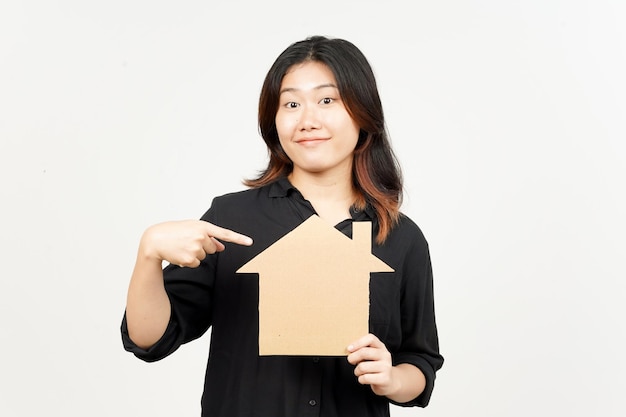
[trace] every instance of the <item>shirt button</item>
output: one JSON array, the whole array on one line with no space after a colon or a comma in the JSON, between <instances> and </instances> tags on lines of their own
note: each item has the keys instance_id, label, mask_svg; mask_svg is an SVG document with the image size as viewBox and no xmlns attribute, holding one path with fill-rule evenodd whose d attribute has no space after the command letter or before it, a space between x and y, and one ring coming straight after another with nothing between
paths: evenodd
<instances>
[{"instance_id":1,"label":"shirt button","mask_svg":"<svg viewBox=\"0 0 626 417\"><path fill-rule=\"evenodd\" d=\"M313 363L318 363L320 359L318 358L320 357L314 357L313 359Z\"/></svg>"},{"instance_id":2,"label":"shirt button","mask_svg":"<svg viewBox=\"0 0 626 417\"><path fill-rule=\"evenodd\" d=\"M309 401L309 405L311 406L315 406L317 404L316 400L313 399Z\"/></svg>"}]
</instances>

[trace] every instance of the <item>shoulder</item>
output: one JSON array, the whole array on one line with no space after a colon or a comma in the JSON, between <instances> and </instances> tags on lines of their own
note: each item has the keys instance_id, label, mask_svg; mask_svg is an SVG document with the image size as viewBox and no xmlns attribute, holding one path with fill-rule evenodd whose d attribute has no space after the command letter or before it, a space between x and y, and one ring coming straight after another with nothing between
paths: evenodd
<instances>
[{"instance_id":1,"label":"shoulder","mask_svg":"<svg viewBox=\"0 0 626 417\"><path fill-rule=\"evenodd\" d=\"M423 254L425 255L429 253L429 244L420 226L405 214L401 213L396 224L390 232L383 246L392 251L409 256L414 256L417 254Z\"/></svg>"},{"instance_id":2,"label":"shoulder","mask_svg":"<svg viewBox=\"0 0 626 417\"><path fill-rule=\"evenodd\" d=\"M266 211L269 205L271 184L267 186L236 191L214 197L210 207L203 217L203 219L215 224L225 225L233 221L238 222L246 219L250 220L256 213Z\"/></svg>"},{"instance_id":3,"label":"shoulder","mask_svg":"<svg viewBox=\"0 0 626 417\"><path fill-rule=\"evenodd\" d=\"M233 208L233 206L246 209L252 207L261 208L268 205L269 200L278 199L290 196L295 189L290 183L286 177L281 177L275 181L261 187L251 188L222 195L213 199L212 207L218 207ZM254 204L254 206L247 205Z\"/></svg>"},{"instance_id":4,"label":"shoulder","mask_svg":"<svg viewBox=\"0 0 626 417\"><path fill-rule=\"evenodd\" d=\"M259 197L258 196L261 191L263 187L261 188L248 189L227 193L213 198L212 207L219 206L219 207L233 205L233 204L238 205L244 202L252 200Z\"/></svg>"},{"instance_id":5,"label":"shoulder","mask_svg":"<svg viewBox=\"0 0 626 417\"><path fill-rule=\"evenodd\" d=\"M427 241L425 236L421 228L409 217L403 213L400 214L397 225L393 228L391 234L396 235L400 238L423 243L423 244L427 245Z\"/></svg>"},{"instance_id":6,"label":"shoulder","mask_svg":"<svg viewBox=\"0 0 626 417\"><path fill-rule=\"evenodd\" d=\"M220 217L246 211L251 207L258 207L261 200L266 200L267 191L260 188L253 188L232 192L214 197L212 201L209 209L205 215L216 216Z\"/></svg>"}]
</instances>

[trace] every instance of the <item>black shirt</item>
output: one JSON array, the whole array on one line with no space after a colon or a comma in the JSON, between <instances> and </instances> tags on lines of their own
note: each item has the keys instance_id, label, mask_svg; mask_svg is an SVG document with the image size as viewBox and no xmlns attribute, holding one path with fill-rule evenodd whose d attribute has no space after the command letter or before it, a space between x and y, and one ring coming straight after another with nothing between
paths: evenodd
<instances>
[{"instance_id":1,"label":"black shirt","mask_svg":"<svg viewBox=\"0 0 626 417\"><path fill-rule=\"evenodd\" d=\"M172 353L182 344L200 337L212 326L211 343L202 400L202 417L318 417L389 416L389 399L374 394L369 387L360 385L353 373L354 367L343 357L258 356L258 279L235 273L237 269L292 230L315 213L313 207L285 177L267 186L217 197L201 219L252 237L255 243L249 247L226 243L225 251L207 256L198 268L182 268L172 265L164 268L165 287L172 306L171 320L163 337L148 350L139 349L128 336L125 318L122 323L122 337L125 349L146 361L157 361ZM403 215L382 246L372 242L372 253L394 269L393 273L371 273L369 331L378 337L392 354L394 364L407 363L415 365L424 373L427 382L425 391L416 399L398 405L423 407L428 404L433 388L436 372L444 362L439 352L434 310L431 265L427 243L419 228L407 217ZM351 210L352 218L339 223L336 228L351 237L352 221L373 221L373 239L379 229L372 209L361 211Z\"/></svg>"}]
</instances>

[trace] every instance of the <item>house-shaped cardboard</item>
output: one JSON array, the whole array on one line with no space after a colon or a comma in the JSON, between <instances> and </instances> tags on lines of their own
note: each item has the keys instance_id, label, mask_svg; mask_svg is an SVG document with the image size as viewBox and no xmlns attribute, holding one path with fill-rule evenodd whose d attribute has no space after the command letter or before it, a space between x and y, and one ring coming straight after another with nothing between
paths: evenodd
<instances>
[{"instance_id":1,"label":"house-shaped cardboard","mask_svg":"<svg viewBox=\"0 0 626 417\"><path fill-rule=\"evenodd\" d=\"M369 284L371 272L393 272L392 268L371 253L372 227L370 222L353 222L352 240L318 216L314 215L238 269L237 273L259 273L259 355L292 355L341 356L347 354L346 348L349 343L368 333L369 309Z\"/></svg>"}]
</instances>

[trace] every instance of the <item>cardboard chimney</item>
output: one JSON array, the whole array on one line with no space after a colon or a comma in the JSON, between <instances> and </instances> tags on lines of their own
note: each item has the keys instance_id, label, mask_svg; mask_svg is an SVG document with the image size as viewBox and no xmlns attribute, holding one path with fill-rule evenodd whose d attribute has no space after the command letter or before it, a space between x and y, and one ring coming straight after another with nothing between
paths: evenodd
<instances>
[{"instance_id":1,"label":"cardboard chimney","mask_svg":"<svg viewBox=\"0 0 626 417\"><path fill-rule=\"evenodd\" d=\"M370 222L353 222L353 239L349 238L331 225L314 214L308 219L237 270L238 273L259 273L259 355L295 355L338 356L347 355L346 347L349 343L369 333L369 281L371 272L393 272L394 270L371 253L372 229Z\"/></svg>"}]
</instances>

